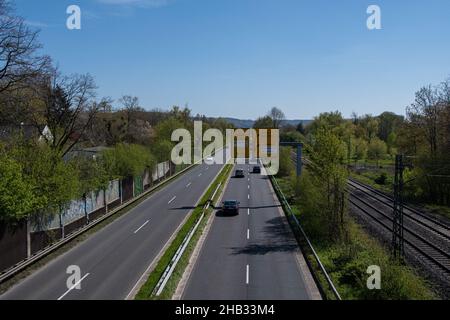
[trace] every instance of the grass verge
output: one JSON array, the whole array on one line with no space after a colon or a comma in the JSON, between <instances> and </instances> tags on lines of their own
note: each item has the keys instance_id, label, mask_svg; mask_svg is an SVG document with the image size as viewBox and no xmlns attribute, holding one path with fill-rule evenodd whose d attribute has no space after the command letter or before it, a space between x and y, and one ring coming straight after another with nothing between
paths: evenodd
<instances>
[{"instance_id":1,"label":"grass verge","mask_svg":"<svg viewBox=\"0 0 450 320\"><path fill-rule=\"evenodd\" d=\"M360 182L370 186L376 189L386 193L391 194L393 193L393 178L391 175L387 175L387 179L385 184L380 184L376 183L376 179L380 177L381 173L373 172L367 172L361 173L351 172L350 177Z\"/></svg>"},{"instance_id":2,"label":"grass verge","mask_svg":"<svg viewBox=\"0 0 450 320\"><path fill-rule=\"evenodd\" d=\"M219 183L222 183L221 187L217 193L215 199L211 199L213 202L217 200L223 189L224 183L227 179L233 166L228 164L224 166L221 172L203 195L195 209L194 209L185 223L181 228L175 238L164 253L144 284L140 289L135 298L137 300L162 300L171 298L184 271L188 263L190 257L206 223L208 215L214 210L210 207L205 214L205 216L192 238L185 251L181 257L175 269L160 296L153 295L153 292L158 282L171 260L177 250L189 232L196 223L203 212L203 207L212 196Z\"/></svg>"},{"instance_id":3,"label":"grass verge","mask_svg":"<svg viewBox=\"0 0 450 320\"><path fill-rule=\"evenodd\" d=\"M277 178L283 194L288 195L288 200L294 213L301 222L324 266L342 298L346 300L388 300L392 299L409 300L425 300L438 298L437 294L433 291L427 282L411 267L392 261L388 250L382 244L372 237L349 216L346 225L346 238L338 242L325 241L314 232L321 227L314 221L315 217L313 209L308 208L308 200L302 206L302 202L294 198L290 178ZM306 250L305 254L316 279L322 288L326 298L333 298L324 277L319 270L312 255ZM369 290L366 285L368 277L367 268L375 264L381 268L381 290Z\"/></svg>"}]
</instances>

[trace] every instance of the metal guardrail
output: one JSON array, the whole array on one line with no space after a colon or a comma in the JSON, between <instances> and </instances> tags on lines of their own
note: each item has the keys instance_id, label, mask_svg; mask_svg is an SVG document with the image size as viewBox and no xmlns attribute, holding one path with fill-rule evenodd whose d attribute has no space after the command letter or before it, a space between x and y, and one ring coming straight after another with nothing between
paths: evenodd
<instances>
[{"instance_id":1,"label":"metal guardrail","mask_svg":"<svg viewBox=\"0 0 450 320\"><path fill-rule=\"evenodd\" d=\"M165 179L136 197L134 197L111 210L107 213L92 221L87 225L69 234L62 239L41 250L30 257L19 262L10 268L5 270L0 273L0 284L14 276L33 264L44 258L51 253L55 251L71 241L81 235L126 207L147 196L153 192L176 178L192 168L199 162L197 162L189 166Z\"/></svg>"},{"instance_id":2,"label":"metal guardrail","mask_svg":"<svg viewBox=\"0 0 450 320\"><path fill-rule=\"evenodd\" d=\"M270 177L274 184L276 191L281 197L284 204L288 212L292 217L295 223L299 229L314 257L330 288L337 300L342 300L340 295L332 281L321 261L304 230L301 225L299 221L293 212L291 207L283 193L275 177L272 175Z\"/></svg>"},{"instance_id":3,"label":"metal guardrail","mask_svg":"<svg viewBox=\"0 0 450 320\"><path fill-rule=\"evenodd\" d=\"M163 291L166 285L177 265L180 259L183 255L188 245L199 226L204 217L206 212L209 208L218 191L222 184L221 181L217 186L214 192L203 208L202 213L198 219L196 223L191 229L185 237L169 263L157 284L154 289L152 294L159 296Z\"/></svg>"},{"instance_id":4,"label":"metal guardrail","mask_svg":"<svg viewBox=\"0 0 450 320\"><path fill-rule=\"evenodd\" d=\"M33 264L44 258L51 253L63 246L92 228L115 214L119 211L148 195L176 178L192 168L196 165L200 164L206 158L203 158L163 180L154 186L137 196L132 198L98 218L92 221L87 225L67 235L62 239L35 253L30 257L18 262L10 268L0 271L0 284L11 278ZM223 148L215 151L222 151Z\"/></svg>"}]
</instances>

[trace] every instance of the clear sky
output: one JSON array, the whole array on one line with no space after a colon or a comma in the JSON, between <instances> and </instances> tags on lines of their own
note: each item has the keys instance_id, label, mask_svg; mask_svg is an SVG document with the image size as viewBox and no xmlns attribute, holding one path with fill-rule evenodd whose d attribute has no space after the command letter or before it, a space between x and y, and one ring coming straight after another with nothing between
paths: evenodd
<instances>
[{"instance_id":1,"label":"clear sky","mask_svg":"<svg viewBox=\"0 0 450 320\"><path fill-rule=\"evenodd\" d=\"M308 119L324 111L340 110L344 116L350 116L353 110L359 114L378 114L386 110L403 114L406 106L413 101L415 91L425 84L437 84L450 76L450 0L163 0L15 0L17 10L30 24L41 27L40 41L44 44L44 51L51 55L64 72L92 73L99 87L99 95L116 99L125 94L137 95L145 108L168 108L172 105L189 105L193 112L214 116L227 116L243 118L255 118L274 106L280 107L290 119ZM66 29L66 8L73 3L80 6L82 13L82 30L71 30ZM367 7L372 4L380 5L382 15L382 30L368 30L366 26Z\"/></svg>"}]
</instances>

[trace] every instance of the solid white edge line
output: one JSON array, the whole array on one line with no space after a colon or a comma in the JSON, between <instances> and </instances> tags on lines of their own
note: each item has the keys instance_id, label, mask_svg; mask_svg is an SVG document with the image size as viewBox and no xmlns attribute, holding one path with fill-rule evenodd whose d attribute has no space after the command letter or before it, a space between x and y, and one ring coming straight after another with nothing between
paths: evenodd
<instances>
[{"instance_id":1,"label":"solid white edge line","mask_svg":"<svg viewBox=\"0 0 450 320\"><path fill-rule=\"evenodd\" d=\"M176 198L176 196L175 196L170 200L169 200L168 204L169 204L175 200Z\"/></svg>"},{"instance_id":2,"label":"solid white edge line","mask_svg":"<svg viewBox=\"0 0 450 320\"><path fill-rule=\"evenodd\" d=\"M142 224L139 228L134 231L134 235L135 234L140 230L146 225L149 223L149 220L148 220Z\"/></svg>"},{"instance_id":3,"label":"solid white edge line","mask_svg":"<svg viewBox=\"0 0 450 320\"><path fill-rule=\"evenodd\" d=\"M58 301L61 300L71 291L86 278L89 274L88 272L87 274L86 274L70 288L62 295L57 299Z\"/></svg>"}]
</instances>

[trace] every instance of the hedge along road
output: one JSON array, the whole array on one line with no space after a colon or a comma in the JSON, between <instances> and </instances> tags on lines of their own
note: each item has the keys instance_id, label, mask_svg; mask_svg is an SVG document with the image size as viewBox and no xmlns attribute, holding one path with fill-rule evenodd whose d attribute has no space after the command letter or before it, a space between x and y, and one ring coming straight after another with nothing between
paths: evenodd
<instances>
[{"instance_id":1,"label":"hedge along road","mask_svg":"<svg viewBox=\"0 0 450 320\"><path fill-rule=\"evenodd\" d=\"M55 259L1 295L0 299L46 299L50 300L89 299L125 299L144 273L166 244L221 169L223 165L215 165L200 164L149 197L137 206L78 245ZM67 284L67 279L72 275L67 273L67 268L74 265L81 269L80 281L73 281Z\"/></svg>"}]
</instances>

